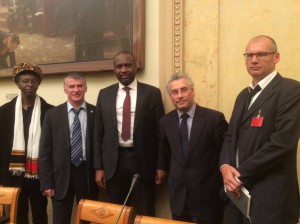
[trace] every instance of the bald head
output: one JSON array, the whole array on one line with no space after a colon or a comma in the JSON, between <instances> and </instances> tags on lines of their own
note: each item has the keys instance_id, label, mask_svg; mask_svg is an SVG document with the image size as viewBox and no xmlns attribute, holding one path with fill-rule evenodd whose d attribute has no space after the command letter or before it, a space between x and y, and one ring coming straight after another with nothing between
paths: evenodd
<instances>
[{"instance_id":1,"label":"bald head","mask_svg":"<svg viewBox=\"0 0 300 224\"><path fill-rule=\"evenodd\" d=\"M264 42L269 51L273 52L277 52L277 45L274 39L268 36L262 35L258 35L260 36L257 36L249 40L249 41L246 48L246 53L247 51L247 47L251 44L255 44L259 43Z\"/></svg>"}]
</instances>

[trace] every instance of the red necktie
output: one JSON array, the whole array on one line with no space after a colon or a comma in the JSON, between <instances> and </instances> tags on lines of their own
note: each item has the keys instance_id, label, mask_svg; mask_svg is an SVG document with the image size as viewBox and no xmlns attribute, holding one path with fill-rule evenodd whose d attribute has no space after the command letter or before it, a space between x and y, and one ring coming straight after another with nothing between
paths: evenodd
<instances>
[{"instance_id":1,"label":"red necktie","mask_svg":"<svg viewBox=\"0 0 300 224\"><path fill-rule=\"evenodd\" d=\"M123 105L123 116L122 127L122 131L121 136L124 141L126 141L130 138L131 122L131 103L130 94L129 95L130 88L129 87L125 87L123 88L126 93L125 99Z\"/></svg>"}]
</instances>

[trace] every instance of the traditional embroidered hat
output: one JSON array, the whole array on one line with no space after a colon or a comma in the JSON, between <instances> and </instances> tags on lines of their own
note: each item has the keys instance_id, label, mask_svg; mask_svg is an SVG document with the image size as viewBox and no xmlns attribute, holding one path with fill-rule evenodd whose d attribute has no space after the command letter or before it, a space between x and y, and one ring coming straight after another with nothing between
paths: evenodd
<instances>
[{"instance_id":1,"label":"traditional embroidered hat","mask_svg":"<svg viewBox=\"0 0 300 224\"><path fill-rule=\"evenodd\" d=\"M16 83L17 81L17 79L20 75L25 74L32 74L36 75L39 78L40 84L43 78L42 73L42 72L41 68L38 66L34 64L30 63L21 63L19 64L14 66L13 73L13 78Z\"/></svg>"}]
</instances>

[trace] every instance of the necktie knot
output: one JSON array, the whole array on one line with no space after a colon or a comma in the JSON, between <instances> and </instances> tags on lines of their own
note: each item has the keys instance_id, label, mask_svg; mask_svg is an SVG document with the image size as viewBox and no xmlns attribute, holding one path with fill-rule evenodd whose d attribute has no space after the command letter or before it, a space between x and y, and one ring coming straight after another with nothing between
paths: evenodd
<instances>
[{"instance_id":1,"label":"necktie knot","mask_svg":"<svg viewBox=\"0 0 300 224\"><path fill-rule=\"evenodd\" d=\"M250 103L252 99L261 89L262 88L258 85L256 85L254 89L250 88L249 89L249 94L246 99L245 107L244 111L245 110L246 113L248 109L249 109L250 105Z\"/></svg>"},{"instance_id":2,"label":"necktie knot","mask_svg":"<svg viewBox=\"0 0 300 224\"><path fill-rule=\"evenodd\" d=\"M255 96L257 92L258 93L261 89L262 88L258 85L256 85L254 89L250 88L250 93L249 91L250 97L251 97Z\"/></svg>"},{"instance_id":3,"label":"necktie knot","mask_svg":"<svg viewBox=\"0 0 300 224\"><path fill-rule=\"evenodd\" d=\"M130 89L130 87L127 87L127 86L123 88L127 95L129 93Z\"/></svg>"},{"instance_id":4,"label":"necktie knot","mask_svg":"<svg viewBox=\"0 0 300 224\"><path fill-rule=\"evenodd\" d=\"M187 113L183 113L181 116L182 121L183 120L187 120L189 116Z\"/></svg>"},{"instance_id":5,"label":"necktie knot","mask_svg":"<svg viewBox=\"0 0 300 224\"><path fill-rule=\"evenodd\" d=\"M76 116L78 116L80 112L83 108L81 107L78 109L72 108L73 111Z\"/></svg>"}]
</instances>

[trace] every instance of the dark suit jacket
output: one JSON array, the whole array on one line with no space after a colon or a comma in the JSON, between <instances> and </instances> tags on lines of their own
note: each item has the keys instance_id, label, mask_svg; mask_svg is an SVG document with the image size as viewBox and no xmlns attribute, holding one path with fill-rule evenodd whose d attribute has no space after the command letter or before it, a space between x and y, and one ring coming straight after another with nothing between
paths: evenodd
<instances>
[{"instance_id":1,"label":"dark suit jacket","mask_svg":"<svg viewBox=\"0 0 300 224\"><path fill-rule=\"evenodd\" d=\"M257 223L287 224L292 223L297 223L298 219L298 189L296 159L297 147L300 134L300 82L285 78L277 74L267 87L263 90L249 110L243 115L243 109L248 92L246 88L239 94L236 100L228 131L225 136L220 159L220 165L225 164L236 166L235 156L237 147L239 147L239 161L240 165L237 170L241 173L240 179L244 185L250 192L252 199L250 214L252 222ZM261 115L264 119L261 127L255 127L251 126L252 119L258 115L259 111Z\"/></svg>"},{"instance_id":2,"label":"dark suit jacket","mask_svg":"<svg viewBox=\"0 0 300 224\"><path fill-rule=\"evenodd\" d=\"M10 180L11 174L9 171L9 167L10 161L13 142L14 133L15 113L15 106L17 97L0 107L0 127L1 125L0 132L0 185L9 186L10 186ZM44 99L40 98L41 100L41 124L43 124L44 116L47 110L53 107L53 106L47 103Z\"/></svg>"},{"instance_id":3,"label":"dark suit jacket","mask_svg":"<svg viewBox=\"0 0 300 224\"><path fill-rule=\"evenodd\" d=\"M227 128L227 123L222 113L206 108L201 107L197 105L194 116L190 136L188 154L187 159L185 159L181 148L179 129L179 119L177 110L173 110L162 118L160 122L161 134L159 161L159 168L165 170L169 170L169 184L170 206L173 214L180 216L184 208L186 200L186 194L188 190L192 203L193 211L196 211L198 216L204 219L220 206L219 192L222 186L222 180L218 165L219 157L222 141L222 137Z\"/></svg>"},{"instance_id":4,"label":"dark suit jacket","mask_svg":"<svg viewBox=\"0 0 300 224\"><path fill-rule=\"evenodd\" d=\"M70 166L71 162L70 157L70 134L68 118L67 103L64 103L48 111L46 114L42 131L40 146L40 179L41 191L49 189L55 189L55 199L60 200L64 198L68 189L70 178ZM95 183L95 177L93 167L93 134L94 122L95 106L86 103L87 108L87 122L86 145L86 149L87 175L90 193L94 193L96 188Z\"/></svg>"},{"instance_id":5,"label":"dark suit jacket","mask_svg":"<svg viewBox=\"0 0 300 224\"><path fill-rule=\"evenodd\" d=\"M137 157L138 171L143 179L149 182L154 183L157 166L158 137L159 133L159 119L163 116L164 111L160 89L143 83L138 82L137 87L137 96L133 135L134 149L137 153ZM119 87L118 83L101 90L98 97L96 109L95 126L94 135L95 133L94 154L94 169L105 169L105 178L111 179L115 172L118 159L119 140L118 135L117 123L116 106L117 92Z\"/></svg>"}]
</instances>

